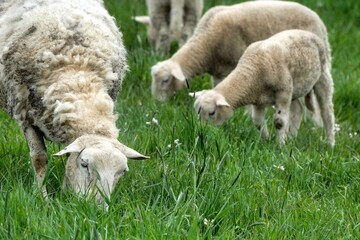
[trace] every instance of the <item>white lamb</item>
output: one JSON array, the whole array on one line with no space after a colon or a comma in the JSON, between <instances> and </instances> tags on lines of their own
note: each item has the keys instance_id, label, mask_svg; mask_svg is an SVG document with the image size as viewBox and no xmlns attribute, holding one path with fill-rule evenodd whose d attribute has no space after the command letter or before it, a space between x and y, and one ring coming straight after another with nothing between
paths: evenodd
<instances>
[{"instance_id":1,"label":"white lamb","mask_svg":"<svg viewBox=\"0 0 360 240\"><path fill-rule=\"evenodd\" d=\"M114 105L127 69L126 52L122 42L122 36L113 19L106 11L101 0L74 1L70 0L13 0L0 4L0 106L19 122L29 146L30 154L37 179L46 198L46 189L43 183L48 160L44 137L58 143L69 144L54 156L68 154L64 182L64 186L69 186L77 192L89 195L96 195L97 199L102 200L101 194L95 190L100 189L106 197L109 197L120 177L128 170L127 158L141 159L148 158L121 143L117 139L119 133L115 122L117 117L114 111Z\"/></svg>"},{"instance_id":2,"label":"white lamb","mask_svg":"<svg viewBox=\"0 0 360 240\"><path fill-rule=\"evenodd\" d=\"M148 38L151 44L155 46L157 52L164 54L168 53L171 41L179 41L179 46L183 46L187 40L191 37L198 21L200 19L203 7L203 0L146 0L149 16L138 16L134 17L135 20L148 25Z\"/></svg>"},{"instance_id":3,"label":"white lamb","mask_svg":"<svg viewBox=\"0 0 360 240\"><path fill-rule=\"evenodd\" d=\"M308 97L312 89L317 98L329 145L333 147L335 143L334 132L334 115L332 99L333 93L333 83L330 71L331 61L330 50L319 37L310 32L301 30L288 30L279 33L265 40L256 42L250 45L244 53L237 66L224 80L211 90L205 90L195 93L196 100L194 106L202 120L208 120L216 124L221 124L232 115L234 110L239 107L252 104L257 113L253 121L258 128L265 122L265 106L275 104L274 123L278 131L279 142L284 144L289 123L290 105L292 101L304 96Z\"/></svg>"}]
</instances>

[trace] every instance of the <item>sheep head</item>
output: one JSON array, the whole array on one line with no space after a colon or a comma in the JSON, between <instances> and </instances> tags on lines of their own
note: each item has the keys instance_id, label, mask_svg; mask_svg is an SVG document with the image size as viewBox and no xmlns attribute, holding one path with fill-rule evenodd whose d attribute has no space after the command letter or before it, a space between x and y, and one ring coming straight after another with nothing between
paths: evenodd
<instances>
[{"instance_id":1,"label":"sheep head","mask_svg":"<svg viewBox=\"0 0 360 240\"><path fill-rule=\"evenodd\" d=\"M194 107L198 114L200 120L204 121L208 121L216 125L221 125L222 123L233 115L233 109L229 103L228 103L223 95L219 93L214 90L205 90L193 93L188 94L196 98L195 104L194 102Z\"/></svg>"},{"instance_id":2,"label":"sheep head","mask_svg":"<svg viewBox=\"0 0 360 240\"><path fill-rule=\"evenodd\" d=\"M53 156L69 155L66 165L66 171L64 181L64 187L69 187L77 193L91 197L94 196L98 201L102 202L105 197L109 198L117 183L122 176L128 171L127 158L134 159L146 159L149 158L122 144L116 139L111 139L96 135L85 135L78 138L73 142L62 150Z\"/></svg>"},{"instance_id":3,"label":"sheep head","mask_svg":"<svg viewBox=\"0 0 360 240\"><path fill-rule=\"evenodd\" d=\"M176 91L181 89L186 86L186 79L184 74L179 64L171 60L168 60L158 63L152 67L151 73L152 77L152 81L151 90L153 97L160 101L164 101L175 94Z\"/></svg>"}]
</instances>

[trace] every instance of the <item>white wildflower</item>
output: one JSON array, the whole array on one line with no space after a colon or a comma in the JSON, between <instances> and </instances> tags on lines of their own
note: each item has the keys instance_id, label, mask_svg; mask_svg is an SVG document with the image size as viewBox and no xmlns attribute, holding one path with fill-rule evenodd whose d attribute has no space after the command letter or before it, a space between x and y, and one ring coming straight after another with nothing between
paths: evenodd
<instances>
[{"instance_id":1,"label":"white wildflower","mask_svg":"<svg viewBox=\"0 0 360 240\"><path fill-rule=\"evenodd\" d=\"M158 125L159 125L158 120L155 118L153 118L152 121L153 124Z\"/></svg>"},{"instance_id":2,"label":"white wildflower","mask_svg":"<svg viewBox=\"0 0 360 240\"><path fill-rule=\"evenodd\" d=\"M156 125L158 126L159 124L157 119L156 118L152 118L152 119L151 123L150 121L146 122L146 125L153 125L151 124Z\"/></svg>"},{"instance_id":3,"label":"white wildflower","mask_svg":"<svg viewBox=\"0 0 360 240\"><path fill-rule=\"evenodd\" d=\"M209 227L213 224L214 220L215 219L208 219L204 218L204 222L203 220L205 226L206 225L208 227Z\"/></svg>"},{"instance_id":4,"label":"white wildflower","mask_svg":"<svg viewBox=\"0 0 360 240\"><path fill-rule=\"evenodd\" d=\"M281 170L282 171L286 170L285 169L284 166L280 165L273 165L273 167L274 167Z\"/></svg>"},{"instance_id":5,"label":"white wildflower","mask_svg":"<svg viewBox=\"0 0 360 240\"><path fill-rule=\"evenodd\" d=\"M354 133L349 133L349 137L351 138L357 136L358 134L358 132L352 132Z\"/></svg>"},{"instance_id":6,"label":"white wildflower","mask_svg":"<svg viewBox=\"0 0 360 240\"><path fill-rule=\"evenodd\" d=\"M335 130L334 128L335 132L339 132L340 130L340 125L339 124L335 124Z\"/></svg>"},{"instance_id":7,"label":"white wildflower","mask_svg":"<svg viewBox=\"0 0 360 240\"><path fill-rule=\"evenodd\" d=\"M175 140L174 141L174 146L177 147L181 145L180 141L181 140L177 139ZM168 144L167 147L170 148L172 147L172 144Z\"/></svg>"}]
</instances>

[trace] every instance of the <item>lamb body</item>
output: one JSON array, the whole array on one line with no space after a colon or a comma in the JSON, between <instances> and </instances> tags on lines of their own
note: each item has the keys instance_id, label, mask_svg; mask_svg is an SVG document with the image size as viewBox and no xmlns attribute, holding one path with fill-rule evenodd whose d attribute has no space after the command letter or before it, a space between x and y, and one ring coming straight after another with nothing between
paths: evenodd
<instances>
[{"instance_id":1,"label":"lamb body","mask_svg":"<svg viewBox=\"0 0 360 240\"><path fill-rule=\"evenodd\" d=\"M194 106L202 120L209 120L217 124L221 124L232 115L234 109L246 105L253 104L258 114L252 121L259 127L265 122L265 105L275 105L274 122L277 129L280 143L284 143L286 138L286 131L288 130L291 101L303 97L309 97L309 93L313 90L317 98L329 145L334 146L335 142L334 131L334 115L332 99L333 93L333 83L330 71L331 61L330 51L324 44L323 40L311 32L300 30L288 30L279 33L265 40L256 42L250 45L244 53L235 69L220 83L213 89L195 93L196 100Z\"/></svg>"},{"instance_id":2,"label":"lamb body","mask_svg":"<svg viewBox=\"0 0 360 240\"><path fill-rule=\"evenodd\" d=\"M151 44L155 46L157 52L164 54L169 52L171 40L179 41L179 46L184 45L187 40L191 37L198 21L200 19L203 7L203 0L146 0L149 16L137 16L134 18L136 21L144 23L148 25L148 38Z\"/></svg>"},{"instance_id":3,"label":"lamb body","mask_svg":"<svg viewBox=\"0 0 360 240\"><path fill-rule=\"evenodd\" d=\"M124 77L128 68L125 49L122 42L122 36L113 19L106 11L101 0L83 0L79 1L65 0L54 1L48 0L11 0L0 5L0 81L0 106L19 122L29 146L31 158L39 185L42 186L48 160L44 137L58 143L67 144L67 147L55 155L69 154L64 181L64 185L68 185L78 192L91 194L93 188L101 189L108 197L119 179L127 169L127 158L144 158L146 157L120 143L117 139L119 132L115 123L117 117L114 111L114 105ZM45 184L42 191L46 197ZM101 200L100 193L95 196Z\"/></svg>"}]
</instances>

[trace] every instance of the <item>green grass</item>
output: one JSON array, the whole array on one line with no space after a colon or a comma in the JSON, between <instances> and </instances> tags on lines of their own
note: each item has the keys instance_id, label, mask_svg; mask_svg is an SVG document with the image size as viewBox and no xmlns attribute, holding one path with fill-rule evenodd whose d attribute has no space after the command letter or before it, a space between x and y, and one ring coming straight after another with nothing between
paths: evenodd
<instances>
[{"instance_id":1,"label":"green grass","mask_svg":"<svg viewBox=\"0 0 360 240\"><path fill-rule=\"evenodd\" d=\"M109 203L108 211L61 189L66 159L53 158L51 154L59 150L61 146L47 142L50 160L47 175L48 190L51 195L49 202L44 201L35 186L35 179L31 165L26 142L16 122L0 111L0 239L360 239L360 30L360 6L357 0L346 1L326 0L305 0L299 1L317 12L327 25L333 56L333 76L335 84L334 102L337 122L341 128L336 137L336 145L333 150L326 145L322 129L315 128L311 121L303 121L297 137L282 147L276 143L274 127L270 128L272 137L271 141L263 141L242 109L237 111L234 117L220 128L198 123L193 108L193 99L187 96L187 91L181 91L168 103L162 104L153 100L150 93L150 67L161 59L154 54L147 43L145 27L133 22L130 16L147 14L143 0L108 0L105 5L116 19L123 33L131 70L125 79L118 103L120 138L122 142L151 157L148 161L129 161L130 172L121 179ZM210 88L209 76L205 75L191 82L191 89ZM220 3L232 4L234 0L208 0L205 5L205 9ZM159 121L159 125L146 125L154 117ZM180 145L174 146L175 139L179 139ZM213 223L204 224L205 217ZM274 166L284 166L282 170Z\"/></svg>"}]
</instances>

